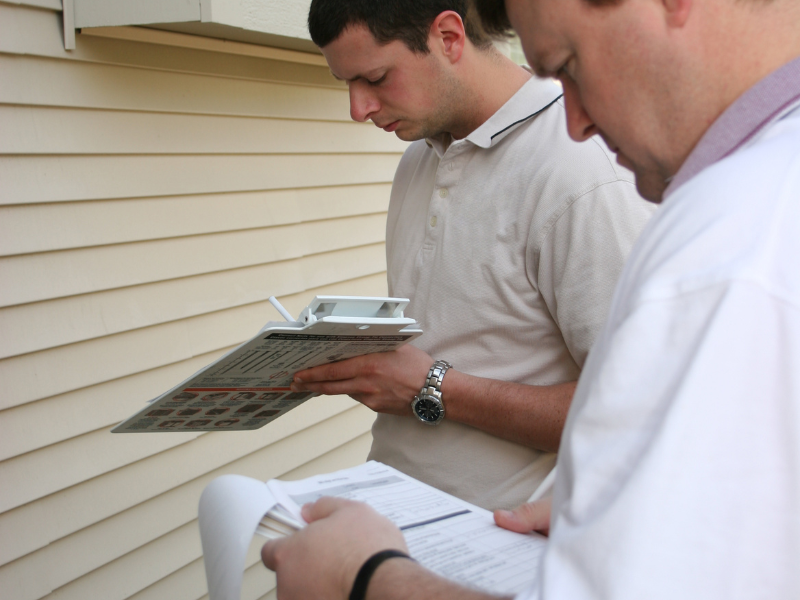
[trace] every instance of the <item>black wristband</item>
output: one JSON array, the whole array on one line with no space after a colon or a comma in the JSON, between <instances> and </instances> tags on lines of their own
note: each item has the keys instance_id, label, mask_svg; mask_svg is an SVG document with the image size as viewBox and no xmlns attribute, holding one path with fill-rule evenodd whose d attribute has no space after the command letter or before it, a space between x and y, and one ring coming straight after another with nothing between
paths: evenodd
<instances>
[{"instance_id":1,"label":"black wristband","mask_svg":"<svg viewBox=\"0 0 800 600\"><path fill-rule=\"evenodd\" d=\"M414 560L404 552L396 550L383 550L370 557L362 566L356 576L352 590L349 596L349 600L365 600L368 585L376 569L386 560L393 558L402 558Z\"/></svg>"}]
</instances>

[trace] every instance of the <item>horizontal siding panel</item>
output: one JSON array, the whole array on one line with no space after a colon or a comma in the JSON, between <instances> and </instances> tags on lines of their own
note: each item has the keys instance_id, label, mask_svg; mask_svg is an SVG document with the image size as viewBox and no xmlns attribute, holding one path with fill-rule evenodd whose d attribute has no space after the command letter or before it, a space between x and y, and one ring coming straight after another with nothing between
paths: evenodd
<instances>
[{"instance_id":1,"label":"horizontal siding panel","mask_svg":"<svg viewBox=\"0 0 800 600\"><path fill-rule=\"evenodd\" d=\"M190 442L200 435L193 433L179 433L175 435L115 435L111 440L108 429L101 429L0 463L0 480L14 483L14 485L4 485L0 493L0 512L8 511L40 498L170 449Z\"/></svg>"},{"instance_id":2,"label":"horizontal siding panel","mask_svg":"<svg viewBox=\"0 0 800 600\"><path fill-rule=\"evenodd\" d=\"M237 473L265 481L272 478L299 479L293 473L301 471L310 475L356 466L364 462L372 444L372 435L368 432L374 420L374 413L362 406L358 406L314 428L304 431L304 444L294 444L286 449L258 452L215 472L205 479L194 497L182 506L197 505L202 488L215 477L227 473ZM259 598L266 592L275 587L275 575L261 564L261 548L266 540L256 535L245 562L245 570L242 588L242 600ZM191 574L196 579L193 591L160 596L169 599L207 597L206 590L205 572L201 557L187 564L184 568L196 565L200 570ZM298 466L287 473L292 464ZM324 443L314 442L324 438Z\"/></svg>"},{"instance_id":3,"label":"horizontal siding panel","mask_svg":"<svg viewBox=\"0 0 800 600\"><path fill-rule=\"evenodd\" d=\"M76 35L76 50L66 51L63 44L61 15L57 14L0 4L0 52L60 59L68 61L137 66L143 68L181 72L193 72L211 75L287 83L301 85L342 89L346 86L332 77L327 65L304 64L294 61L286 61L270 57L232 55L228 53L185 48L83 35Z\"/></svg>"},{"instance_id":4,"label":"horizontal siding panel","mask_svg":"<svg viewBox=\"0 0 800 600\"><path fill-rule=\"evenodd\" d=\"M241 594L242 600L257 600L263 597L266 590L275 590L277 584L275 574L264 566L260 559L260 550L263 545L262 540L255 543L256 564L246 570L243 577Z\"/></svg>"},{"instance_id":5,"label":"horizontal siding panel","mask_svg":"<svg viewBox=\"0 0 800 600\"><path fill-rule=\"evenodd\" d=\"M314 398L277 420L258 430L236 433L225 442L214 435L203 434L192 441L118 469L0 514L0 538L5 541L0 547L0 564L8 563L42 548L51 543L131 508L203 475L324 421L355 406L355 401L343 396ZM108 434L106 451L112 451L117 434Z\"/></svg>"},{"instance_id":6,"label":"horizontal siding panel","mask_svg":"<svg viewBox=\"0 0 800 600\"><path fill-rule=\"evenodd\" d=\"M301 476L364 462L374 413L345 396L316 398L262 429L233 435L111 436L109 428L276 317L265 297L274 293L294 315L317 293L369 295L386 294L384 232L390 184L406 144L370 125L350 122L347 85L333 78L325 65L291 54L187 36L188 48L173 34L134 29L78 36L75 51L63 49L60 0L0 1L0 282L0 378L5 386L0 403L0 491L0 596L23 600L45 598L162 598L199 600L207 598L196 521L197 500L203 487L219 473L240 472L260 478ZM275 576L260 565L257 541L247 557L243 600L275 599Z\"/></svg>"},{"instance_id":7,"label":"horizontal siding panel","mask_svg":"<svg viewBox=\"0 0 800 600\"><path fill-rule=\"evenodd\" d=\"M402 153L408 145L393 135L389 135L372 124L279 119L118 111L9 106L0 106L0 154L140 154L335 153Z\"/></svg>"},{"instance_id":8,"label":"horizontal siding panel","mask_svg":"<svg viewBox=\"0 0 800 600\"><path fill-rule=\"evenodd\" d=\"M245 306L110 336L0 361L0 379L4 386L4 393L0 400L0 409L8 408L152 369L238 344L254 336L267 320L264 316L274 314L274 310L265 302Z\"/></svg>"},{"instance_id":9,"label":"horizontal siding panel","mask_svg":"<svg viewBox=\"0 0 800 600\"><path fill-rule=\"evenodd\" d=\"M307 255L378 243L384 240L385 214L378 214L279 227L139 243L4 258L0 259L0 280L7 283L0 291L0 306L10 306L213 272L281 261Z\"/></svg>"},{"instance_id":10,"label":"horizontal siding panel","mask_svg":"<svg viewBox=\"0 0 800 600\"><path fill-rule=\"evenodd\" d=\"M187 360L66 393L6 410L0 413L0 461L118 423L140 409L145 401L164 392L214 360L235 344ZM298 314L314 295L386 295L386 280L382 274L325 286L281 298L283 305L294 314ZM260 316L259 327L274 315L274 307L264 305L267 313ZM257 327L247 330L243 338L254 335Z\"/></svg>"},{"instance_id":11,"label":"horizontal siding panel","mask_svg":"<svg viewBox=\"0 0 800 600\"><path fill-rule=\"evenodd\" d=\"M162 600L166 598L173 600L208 600L207 588L205 578L205 573L202 559L198 559L138 593L130 596L130 600ZM275 600L276 582L275 574L264 567L260 558L260 550L266 540L262 538L255 538L252 543L245 558L245 564L250 566L244 572L242 581L241 600Z\"/></svg>"},{"instance_id":12,"label":"horizontal siding panel","mask_svg":"<svg viewBox=\"0 0 800 600\"><path fill-rule=\"evenodd\" d=\"M155 397L213 361L228 349L222 349L180 362L97 385L6 410L0 413L0 460L4 461L99 429L117 424L141 408L146 400Z\"/></svg>"},{"instance_id":13,"label":"horizontal siding panel","mask_svg":"<svg viewBox=\"0 0 800 600\"><path fill-rule=\"evenodd\" d=\"M0 569L0 586L31 570L31 563L46 573L47 587L57 590L54 597L73 598L84 592L84 597L123 598L145 588L191 563L201 556L196 517L199 497L203 489L213 478L226 473L238 473L265 480L274 477L330 451L368 434L374 415L364 407L356 406L277 443L206 474L131 509L55 542ZM169 561L159 552L152 552L153 548L166 543L176 551L168 552ZM362 442L358 446L361 463L366 455ZM114 582L122 583L121 589L114 587ZM125 589L127 585L137 587Z\"/></svg>"},{"instance_id":14,"label":"horizontal siding panel","mask_svg":"<svg viewBox=\"0 0 800 600\"><path fill-rule=\"evenodd\" d=\"M23 56L0 54L0 80L5 83L0 88L0 104L9 104L186 113L345 121L349 121L349 96L346 89L307 88L293 85L153 70L140 68Z\"/></svg>"},{"instance_id":15,"label":"horizontal siding panel","mask_svg":"<svg viewBox=\"0 0 800 600\"><path fill-rule=\"evenodd\" d=\"M0 408L8 408L107 381L188 359L197 354L202 354L237 344L258 331L258 316L262 315L266 307L246 306L212 316L203 316L81 343L56 349L4 360L0 364L0 377L8 387L0 400ZM227 331L227 326L233 327L233 331Z\"/></svg>"},{"instance_id":16,"label":"horizontal siding panel","mask_svg":"<svg viewBox=\"0 0 800 600\"><path fill-rule=\"evenodd\" d=\"M7 4L21 6L26 6L36 8L42 8L54 11L62 11L62 4L61 0L0 0L0 4Z\"/></svg>"},{"instance_id":17,"label":"horizontal siding panel","mask_svg":"<svg viewBox=\"0 0 800 600\"><path fill-rule=\"evenodd\" d=\"M45 597L51 590L46 577L46 572L42 573L39 566L32 561L22 561L11 570L0 566L0 592L2 600L13 600L36 599Z\"/></svg>"},{"instance_id":18,"label":"horizontal siding panel","mask_svg":"<svg viewBox=\"0 0 800 600\"><path fill-rule=\"evenodd\" d=\"M304 221L330 219L387 212L391 184L376 184L250 192L194 195L139 199L5 206L0 206L0 256L4 256L205 234L300 223Z\"/></svg>"},{"instance_id":19,"label":"horizontal siding panel","mask_svg":"<svg viewBox=\"0 0 800 600\"><path fill-rule=\"evenodd\" d=\"M383 273L386 269L384 244L379 243L255 266L83 295L21 305L0 309L0 358L6 358L177 320L266 300L271 294L280 297L327 285ZM265 322L278 314L271 307L263 316ZM303 294L306 301L314 296Z\"/></svg>"},{"instance_id":20,"label":"horizontal siding panel","mask_svg":"<svg viewBox=\"0 0 800 600\"><path fill-rule=\"evenodd\" d=\"M270 463L261 459L262 453L256 453L226 467L225 472L243 474L262 480L278 477L285 480L297 479L315 474L351 467L363 463L370 449L372 439L370 433L365 433L352 440L288 472L279 473L285 466L270 468L269 473L263 468ZM205 575L202 558L198 558L129 598L131 600L207 600ZM261 598L275 587L274 574L264 568L260 560L260 548L266 540L256 536L245 561L246 569L244 573L242 595L243 600ZM281 452L278 456L285 457L287 453Z\"/></svg>"},{"instance_id":21,"label":"horizontal siding panel","mask_svg":"<svg viewBox=\"0 0 800 600\"><path fill-rule=\"evenodd\" d=\"M0 204L18 204L193 194L229 192L392 182L400 154L344 155L324 155L255 155L81 156L22 156L4 157L0 162L0 178L4 183L0 191Z\"/></svg>"},{"instance_id":22,"label":"horizontal siding panel","mask_svg":"<svg viewBox=\"0 0 800 600\"><path fill-rule=\"evenodd\" d=\"M190 523L151 542L135 550L128 555L96 570L86 576L77 579L64 586L53 591L47 600L84 600L91 597L101 597L105 600L123 600L157 580L166 576L187 563L191 558L200 554L200 539L196 523ZM35 600L35 598L21 598L18 600Z\"/></svg>"},{"instance_id":23,"label":"horizontal siding panel","mask_svg":"<svg viewBox=\"0 0 800 600\"><path fill-rule=\"evenodd\" d=\"M173 600L198 600L203 597L207 598L207 586L205 578L204 565L201 557L172 573L167 577L163 578L129 597L129 600L162 600L166 598Z\"/></svg>"}]
</instances>

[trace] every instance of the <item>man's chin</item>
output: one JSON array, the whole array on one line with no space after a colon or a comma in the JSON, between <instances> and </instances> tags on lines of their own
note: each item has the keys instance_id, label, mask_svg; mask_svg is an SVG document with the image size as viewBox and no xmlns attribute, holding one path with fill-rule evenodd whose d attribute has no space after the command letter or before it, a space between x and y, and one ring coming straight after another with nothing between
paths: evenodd
<instances>
[{"instance_id":1,"label":"man's chin","mask_svg":"<svg viewBox=\"0 0 800 600\"><path fill-rule=\"evenodd\" d=\"M404 141L414 141L422 137L418 135L414 135L413 129L408 122L402 119L400 119L387 123L384 125L374 123L377 127L388 133L393 133L400 139Z\"/></svg>"},{"instance_id":2,"label":"man's chin","mask_svg":"<svg viewBox=\"0 0 800 600\"><path fill-rule=\"evenodd\" d=\"M667 183L661 174L652 170L648 170L640 168L636 165L617 149L611 148L615 154L616 160L619 165L633 172L638 193L645 199L654 203L660 203L663 197L663 193L667 186Z\"/></svg>"},{"instance_id":3,"label":"man's chin","mask_svg":"<svg viewBox=\"0 0 800 600\"><path fill-rule=\"evenodd\" d=\"M411 142L426 138L424 134L418 131L406 128L399 127L394 130L394 134L402 141Z\"/></svg>"},{"instance_id":4,"label":"man's chin","mask_svg":"<svg viewBox=\"0 0 800 600\"><path fill-rule=\"evenodd\" d=\"M637 171L634 167L635 181L636 187L638 192L644 199L657 204L661 202L663 198L663 194L668 184L660 174L651 172L643 172Z\"/></svg>"},{"instance_id":5,"label":"man's chin","mask_svg":"<svg viewBox=\"0 0 800 600\"><path fill-rule=\"evenodd\" d=\"M612 149L615 155L616 161L619 165L631 171L635 171L634 165L629 161L627 157L616 149Z\"/></svg>"},{"instance_id":6,"label":"man's chin","mask_svg":"<svg viewBox=\"0 0 800 600\"><path fill-rule=\"evenodd\" d=\"M391 124L398 123L393 127L381 127L385 131L389 131L395 134L401 140L407 142L412 142L424 139L436 137L441 134L441 132L428 126L423 123L401 119Z\"/></svg>"}]
</instances>

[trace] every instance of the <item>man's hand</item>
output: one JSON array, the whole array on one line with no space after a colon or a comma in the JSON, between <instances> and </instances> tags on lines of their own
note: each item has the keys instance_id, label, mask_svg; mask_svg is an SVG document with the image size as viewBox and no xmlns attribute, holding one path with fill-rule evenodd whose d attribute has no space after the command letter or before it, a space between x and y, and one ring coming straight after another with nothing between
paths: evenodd
<instances>
[{"instance_id":1,"label":"man's hand","mask_svg":"<svg viewBox=\"0 0 800 600\"><path fill-rule=\"evenodd\" d=\"M548 497L538 501L524 504L510 511L502 510L498 510L494 512L494 518L497 525L506 529L520 533L527 533L535 531L544 535L549 535L551 513L552 497Z\"/></svg>"},{"instance_id":2,"label":"man's hand","mask_svg":"<svg viewBox=\"0 0 800 600\"><path fill-rule=\"evenodd\" d=\"M302 510L303 517L310 523L307 527L288 537L268 542L263 546L261 554L264 565L277 573L278 593L280 600L340 600L348 598L357 573L366 560L377 552L388 549L395 549L408 552L402 533L389 521L365 504L338 498L325 497L312 504L305 505Z\"/></svg>"},{"instance_id":3,"label":"man's hand","mask_svg":"<svg viewBox=\"0 0 800 600\"><path fill-rule=\"evenodd\" d=\"M540 450L557 451L566 417L576 384L571 382L546 386L535 386L471 376L451 368L443 380L442 389L448 420L465 424L506 440ZM411 417L411 402L421 389L434 360L430 355L410 344L391 352L370 354L301 371L296 374L292 386L293 391L311 391L328 395L347 394L376 412Z\"/></svg>"},{"instance_id":4,"label":"man's hand","mask_svg":"<svg viewBox=\"0 0 800 600\"><path fill-rule=\"evenodd\" d=\"M311 391L329 395L346 394L377 412L403 416L411 416L410 403L423 386L429 370L434 361L427 353L410 345L405 345L394 351L370 354L301 371L296 374L292 386L292 391Z\"/></svg>"}]
</instances>

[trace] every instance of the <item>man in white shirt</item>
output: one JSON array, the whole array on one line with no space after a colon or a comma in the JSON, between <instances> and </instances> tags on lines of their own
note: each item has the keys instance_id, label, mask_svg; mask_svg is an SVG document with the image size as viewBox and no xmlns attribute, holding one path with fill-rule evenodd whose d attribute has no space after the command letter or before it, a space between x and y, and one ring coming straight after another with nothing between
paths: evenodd
<instances>
[{"instance_id":1,"label":"man in white shirt","mask_svg":"<svg viewBox=\"0 0 800 600\"><path fill-rule=\"evenodd\" d=\"M425 334L412 345L392 353L366 356L298 373L294 389L349 394L378 412L370 456L459 497L489 509L511 508L525 501L553 468L563 422L580 370L605 318L624 259L654 208L637 195L630 172L618 166L600 140L578 145L567 136L560 86L538 79L500 54L462 19L467 2L447 0L315 0L310 7L309 28L336 77L348 81L353 119L370 121L413 143L402 158L393 185L387 223L388 293L412 300L405 314L419 320ZM440 370L442 410L433 428L416 417L411 407L437 358L454 365Z\"/></svg>"},{"instance_id":2,"label":"man in white shirt","mask_svg":"<svg viewBox=\"0 0 800 600\"><path fill-rule=\"evenodd\" d=\"M542 74L557 74L564 86L570 132L576 140L599 132L634 172L642 195L663 203L632 252L615 293L609 319L584 368L564 432L552 510L550 539L539 568L538 583L518 598L582 600L592 598L711 599L800 598L800 236L800 4L792 0L753 1L733 0L627 0L595 4L584 0L507 0L508 13L532 65ZM305 509L311 525L299 535L263 547L264 563L277 570L282 599L303 598L304 583L296 576L311 564L318 565L315 597L344 598L365 559L384 548L404 549L402 535L363 505L327 499ZM428 572L408 560L388 560L374 572L366 598L482 598ZM350 526L352 543L341 544L344 526ZM517 525L524 526L528 513L518 512ZM508 525L509 514L496 517Z\"/></svg>"}]
</instances>

